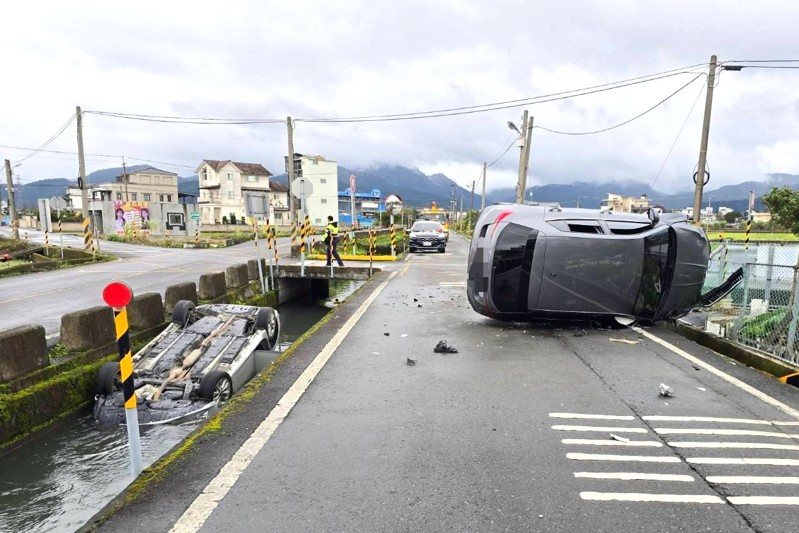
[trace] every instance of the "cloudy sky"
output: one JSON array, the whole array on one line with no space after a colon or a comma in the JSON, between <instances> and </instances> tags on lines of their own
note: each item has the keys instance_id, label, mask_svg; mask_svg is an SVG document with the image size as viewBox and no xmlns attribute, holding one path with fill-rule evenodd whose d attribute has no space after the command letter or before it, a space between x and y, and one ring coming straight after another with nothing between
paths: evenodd
<instances>
[{"instance_id":1,"label":"cloudy sky","mask_svg":"<svg viewBox=\"0 0 799 533\"><path fill-rule=\"evenodd\" d=\"M13 2L4 7L0 49L4 75L0 90L0 146L38 147L60 128L79 104L86 110L192 117L300 118L343 117L412 112L489 103L570 90L703 63L715 52L720 61L799 58L799 43L795 36L799 5L796 1L585 1L322 1ZM653 182L681 128L686 125L654 186L665 192L688 188L697 158L703 106L702 76L654 111L624 127L597 135L565 136L534 129L530 178L534 184L608 179ZM493 161L513 139L506 122L519 120L522 107L446 118L372 123L297 123L295 145L298 152L321 154L353 169L382 163L415 166L429 173L442 171L463 185L478 177L482 161ZM722 74L715 92L709 158L714 186L762 177L767 172L799 173L799 69L751 69ZM89 114L84 117L86 152L152 159L177 166L157 165L187 175L204 157L263 163L275 173L281 172L287 137L285 124L218 126L141 122ZM537 125L564 131L589 131L610 126L638 115L707 69L700 66L666 79L582 97L527 106ZM41 153L14 169L26 180L77 176L75 156ZM489 170L488 188L514 185L519 151L513 148ZM73 151L77 148L73 123L47 149ZM121 159L87 155L88 171L118 165ZM2 156L16 162L27 152L0 147Z\"/></svg>"}]
</instances>

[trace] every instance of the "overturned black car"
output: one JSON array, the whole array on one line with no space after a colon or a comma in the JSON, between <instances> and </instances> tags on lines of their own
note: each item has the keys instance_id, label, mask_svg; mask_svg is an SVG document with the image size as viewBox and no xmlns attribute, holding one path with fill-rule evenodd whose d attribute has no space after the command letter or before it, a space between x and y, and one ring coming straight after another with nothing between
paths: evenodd
<instances>
[{"instance_id":1,"label":"overturned black car","mask_svg":"<svg viewBox=\"0 0 799 533\"><path fill-rule=\"evenodd\" d=\"M621 321L675 319L689 312L699 301L709 259L709 243L703 231L690 224L682 214L636 214L586 209L570 209L557 206L532 206L511 204L491 206L484 211L476 225L469 253L467 291L469 302L476 311L484 315L505 320L524 320L537 318L601 317L616 318Z\"/></svg>"}]
</instances>

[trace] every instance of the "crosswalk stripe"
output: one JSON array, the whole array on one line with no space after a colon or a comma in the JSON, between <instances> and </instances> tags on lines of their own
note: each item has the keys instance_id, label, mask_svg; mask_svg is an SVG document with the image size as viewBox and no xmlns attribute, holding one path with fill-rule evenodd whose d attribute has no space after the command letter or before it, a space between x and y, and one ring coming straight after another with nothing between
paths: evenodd
<instances>
[{"instance_id":1,"label":"crosswalk stripe","mask_svg":"<svg viewBox=\"0 0 799 533\"><path fill-rule=\"evenodd\" d=\"M674 456L645 456L623 455L601 454L575 453L567 453L566 458L574 460L586 460L609 461L651 462L672 463L677 463L681 462L681 458Z\"/></svg>"},{"instance_id":2,"label":"crosswalk stripe","mask_svg":"<svg viewBox=\"0 0 799 533\"><path fill-rule=\"evenodd\" d=\"M631 472L575 472L574 475L577 478L604 479L623 480L638 480L661 481L693 482L694 478L689 475L667 474L641 473Z\"/></svg>"},{"instance_id":3,"label":"crosswalk stripe","mask_svg":"<svg viewBox=\"0 0 799 533\"><path fill-rule=\"evenodd\" d=\"M766 425L772 425L773 421L753 419L731 418L724 418L701 416L682 416L660 415L646 415L641 418L646 421L656 421L661 422L665 421L696 422L727 423Z\"/></svg>"},{"instance_id":4,"label":"crosswalk stripe","mask_svg":"<svg viewBox=\"0 0 799 533\"><path fill-rule=\"evenodd\" d=\"M617 440L587 439L562 439L562 444L583 445L610 446L646 447L662 447L663 443L656 441L637 441L631 440L626 442Z\"/></svg>"},{"instance_id":5,"label":"crosswalk stripe","mask_svg":"<svg viewBox=\"0 0 799 533\"><path fill-rule=\"evenodd\" d=\"M705 503L724 504L723 500L717 496L711 495L671 494L626 493L604 492L581 492L580 496L585 500L614 501L649 502L682 503Z\"/></svg>"},{"instance_id":6,"label":"crosswalk stripe","mask_svg":"<svg viewBox=\"0 0 799 533\"><path fill-rule=\"evenodd\" d=\"M635 420L635 417L631 415L616 415L594 414L566 413L549 413L549 417L557 418L576 419L589 419L612 420Z\"/></svg>"},{"instance_id":7,"label":"crosswalk stripe","mask_svg":"<svg viewBox=\"0 0 799 533\"><path fill-rule=\"evenodd\" d=\"M706 480L712 483L731 484L799 484L799 477L794 477L786 476L782 477L778 476L707 476Z\"/></svg>"},{"instance_id":8,"label":"crosswalk stripe","mask_svg":"<svg viewBox=\"0 0 799 533\"><path fill-rule=\"evenodd\" d=\"M718 442L700 441L696 442L684 441L672 441L667 443L670 447L681 448L720 448L743 449L764 449L787 450L792 450L799 451L799 445L793 445L770 443L729 442Z\"/></svg>"},{"instance_id":9,"label":"crosswalk stripe","mask_svg":"<svg viewBox=\"0 0 799 533\"><path fill-rule=\"evenodd\" d=\"M736 465L759 465L782 466L799 466L799 460L795 459L769 458L731 458L704 457L700 458L687 458L686 462L694 464Z\"/></svg>"},{"instance_id":10,"label":"crosswalk stripe","mask_svg":"<svg viewBox=\"0 0 799 533\"><path fill-rule=\"evenodd\" d=\"M799 505L799 497L793 496L741 496L737 497L729 497L727 498L729 502L737 505L741 504L760 505Z\"/></svg>"},{"instance_id":11,"label":"crosswalk stripe","mask_svg":"<svg viewBox=\"0 0 799 533\"><path fill-rule=\"evenodd\" d=\"M588 426L570 425L553 425L552 429L563 431L579 431L602 432L627 433L647 433L647 430L642 428L607 427Z\"/></svg>"},{"instance_id":12,"label":"crosswalk stripe","mask_svg":"<svg viewBox=\"0 0 799 533\"><path fill-rule=\"evenodd\" d=\"M799 438L798 434L789 434L778 432L761 431L751 430L727 429L684 428L654 428L655 432L662 435L687 434L712 435L743 436L760 436L791 439L795 438Z\"/></svg>"}]
</instances>

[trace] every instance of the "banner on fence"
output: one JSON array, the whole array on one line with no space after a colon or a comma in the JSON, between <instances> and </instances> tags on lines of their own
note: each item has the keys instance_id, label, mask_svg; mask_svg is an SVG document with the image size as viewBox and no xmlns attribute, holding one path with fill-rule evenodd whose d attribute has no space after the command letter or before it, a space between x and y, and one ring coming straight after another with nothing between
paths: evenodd
<instances>
[{"instance_id":1,"label":"banner on fence","mask_svg":"<svg viewBox=\"0 0 799 533\"><path fill-rule=\"evenodd\" d=\"M135 202L114 201L114 215L115 219L114 224L115 232L120 235L130 231L142 231L146 233L150 229L151 221L150 215L149 202Z\"/></svg>"}]
</instances>

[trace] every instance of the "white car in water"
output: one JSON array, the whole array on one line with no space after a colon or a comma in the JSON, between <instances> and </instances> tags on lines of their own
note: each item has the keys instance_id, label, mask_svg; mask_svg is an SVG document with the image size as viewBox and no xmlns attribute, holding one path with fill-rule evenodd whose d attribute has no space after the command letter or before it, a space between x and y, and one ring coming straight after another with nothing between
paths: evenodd
<instances>
[{"instance_id":1,"label":"white car in water","mask_svg":"<svg viewBox=\"0 0 799 533\"><path fill-rule=\"evenodd\" d=\"M177 303L172 315L172 323L160 334L134 355L134 385L138 402L138 416L141 425L150 425L181 421L198 416L226 401L264 367L274 359L279 340L280 326L279 314L274 308L226 304L211 304L196 306L191 302L183 300ZM93 416L105 425L124 424L124 402L118 362L109 362L100 367Z\"/></svg>"}]
</instances>

